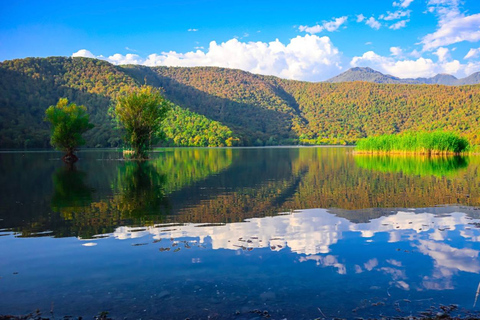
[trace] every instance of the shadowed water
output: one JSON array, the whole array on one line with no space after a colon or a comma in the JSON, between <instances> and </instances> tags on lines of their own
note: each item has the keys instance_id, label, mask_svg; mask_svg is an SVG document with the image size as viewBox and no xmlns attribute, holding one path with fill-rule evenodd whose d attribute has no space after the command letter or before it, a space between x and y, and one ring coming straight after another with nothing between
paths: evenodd
<instances>
[{"instance_id":1,"label":"shadowed water","mask_svg":"<svg viewBox=\"0 0 480 320\"><path fill-rule=\"evenodd\" d=\"M252 148L248 149L162 149L152 154L152 159L144 162L121 161L121 153L110 151L83 151L76 167L66 167L59 159L59 153L0 153L0 255L0 314L25 314L38 309L49 315L53 304L54 314L90 317L104 311L116 318L223 318L246 319L261 318L286 319L342 318L419 315L423 311L434 315L447 309L441 305L457 305L452 315L478 311L476 295L480 279L480 210L479 157L448 158L357 156L348 148Z\"/></svg>"}]
</instances>

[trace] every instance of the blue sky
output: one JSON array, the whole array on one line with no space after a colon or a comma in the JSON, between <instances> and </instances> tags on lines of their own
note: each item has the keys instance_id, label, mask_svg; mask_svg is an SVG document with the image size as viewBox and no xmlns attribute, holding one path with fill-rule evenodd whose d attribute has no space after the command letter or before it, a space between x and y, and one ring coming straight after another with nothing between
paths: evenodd
<instances>
[{"instance_id":1,"label":"blue sky","mask_svg":"<svg viewBox=\"0 0 480 320\"><path fill-rule=\"evenodd\" d=\"M26 1L3 2L0 8L0 60L30 57L65 56L84 56L104 59L116 64L133 63L149 65L189 66L206 65L236 68L256 73L276 75L285 78L312 81L321 81L355 66L368 66L385 73L401 77L426 77L441 73L449 73L461 77L480 71L480 0L412 0L354 1L348 0L318 1L149 1Z\"/></svg>"}]
</instances>

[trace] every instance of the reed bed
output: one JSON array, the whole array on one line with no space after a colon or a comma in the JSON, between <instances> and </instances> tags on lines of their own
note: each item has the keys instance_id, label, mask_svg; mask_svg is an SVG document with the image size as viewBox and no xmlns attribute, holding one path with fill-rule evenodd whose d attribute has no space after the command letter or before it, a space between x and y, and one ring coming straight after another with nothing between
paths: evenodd
<instances>
[{"instance_id":1,"label":"reed bed","mask_svg":"<svg viewBox=\"0 0 480 320\"><path fill-rule=\"evenodd\" d=\"M469 150L469 143L467 139L463 138L452 132L434 131L436 132L408 132L396 135L384 135L373 137L364 138L359 140L355 148L355 153L386 154L414 154L437 155L460 154Z\"/></svg>"}]
</instances>

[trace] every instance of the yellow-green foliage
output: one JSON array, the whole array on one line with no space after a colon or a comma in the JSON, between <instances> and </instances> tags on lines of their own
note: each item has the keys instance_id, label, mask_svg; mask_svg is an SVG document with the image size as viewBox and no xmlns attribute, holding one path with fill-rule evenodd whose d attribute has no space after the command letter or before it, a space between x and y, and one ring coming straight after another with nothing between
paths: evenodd
<instances>
[{"instance_id":1,"label":"yellow-green foliage","mask_svg":"<svg viewBox=\"0 0 480 320\"><path fill-rule=\"evenodd\" d=\"M89 116L84 106L78 106L73 103L68 104L68 99L62 97L55 106L50 106L45 112L45 120L51 123L51 144L57 149L63 151L73 152L76 147L83 145L85 141L82 135L94 126L89 123Z\"/></svg>"},{"instance_id":2,"label":"yellow-green foliage","mask_svg":"<svg viewBox=\"0 0 480 320\"><path fill-rule=\"evenodd\" d=\"M436 132L408 132L396 135L383 135L360 139L354 151L368 153L405 153L428 154L437 154L460 153L468 150L469 144L467 140L452 132L434 131Z\"/></svg>"},{"instance_id":3,"label":"yellow-green foliage","mask_svg":"<svg viewBox=\"0 0 480 320\"><path fill-rule=\"evenodd\" d=\"M148 86L143 86L140 88L131 88L125 94L121 94L117 99L117 103L115 107L113 116L125 131L125 142L132 147L134 154L133 158L142 159L148 158L148 152L161 130L163 121L171 107L171 103L163 97L158 89Z\"/></svg>"},{"instance_id":4,"label":"yellow-green foliage","mask_svg":"<svg viewBox=\"0 0 480 320\"><path fill-rule=\"evenodd\" d=\"M239 145L240 139L234 136L231 129L217 121L211 120L206 117L182 108L178 106L174 106L163 122L162 129L165 136L165 144L171 146L184 146L207 147L218 147Z\"/></svg>"},{"instance_id":5,"label":"yellow-green foliage","mask_svg":"<svg viewBox=\"0 0 480 320\"><path fill-rule=\"evenodd\" d=\"M401 172L405 174L424 176L435 176L440 177L453 175L459 170L467 167L469 162L468 157L456 156L428 156L396 155L365 155L359 154L354 157L356 165L362 168L375 171L384 172Z\"/></svg>"}]
</instances>

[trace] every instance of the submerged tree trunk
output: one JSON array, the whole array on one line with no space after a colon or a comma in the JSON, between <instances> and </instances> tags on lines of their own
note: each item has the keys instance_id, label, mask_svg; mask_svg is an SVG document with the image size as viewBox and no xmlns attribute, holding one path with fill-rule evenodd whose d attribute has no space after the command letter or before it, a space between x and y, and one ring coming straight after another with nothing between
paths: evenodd
<instances>
[{"instance_id":1,"label":"submerged tree trunk","mask_svg":"<svg viewBox=\"0 0 480 320\"><path fill-rule=\"evenodd\" d=\"M69 148L67 152L62 158L63 161L68 164L72 164L78 161L78 157L73 153L74 151L74 149L73 148Z\"/></svg>"}]
</instances>

